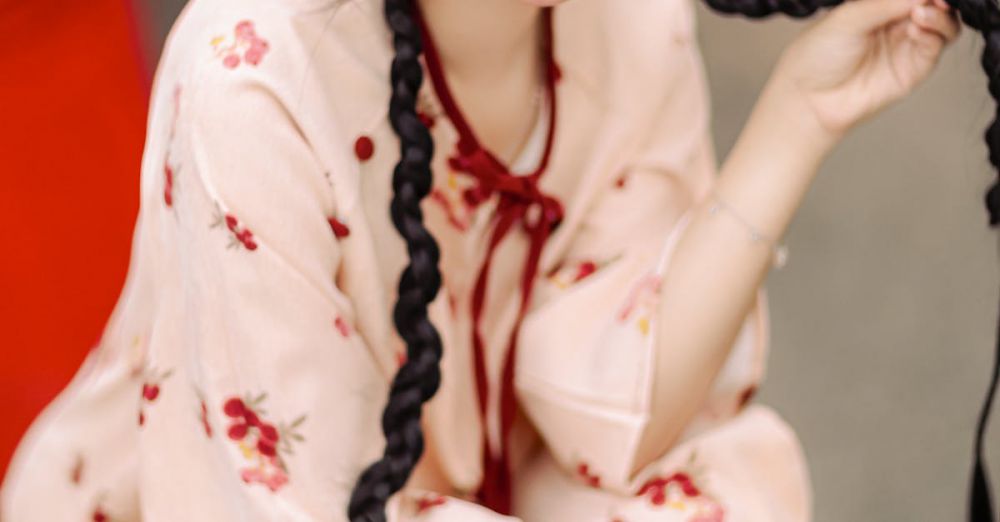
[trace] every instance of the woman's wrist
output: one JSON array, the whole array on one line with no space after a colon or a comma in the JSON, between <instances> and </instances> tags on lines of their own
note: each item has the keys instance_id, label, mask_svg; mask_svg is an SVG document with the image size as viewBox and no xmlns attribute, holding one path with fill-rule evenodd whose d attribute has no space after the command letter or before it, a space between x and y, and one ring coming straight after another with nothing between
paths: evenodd
<instances>
[{"instance_id":1,"label":"woman's wrist","mask_svg":"<svg viewBox=\"0 0 1000 522\"><path fill-rule=\"evenodd\" d=\"M784 135L788 142L787 146L806 154L811 154L823 158L842 140L848 129L833 128L822 121L818 116L808 97L791 77L781 71L780 66L770 78L762 91L754 110L753 116L767 122L767 127Z\"/></svg>"}]
</instances>

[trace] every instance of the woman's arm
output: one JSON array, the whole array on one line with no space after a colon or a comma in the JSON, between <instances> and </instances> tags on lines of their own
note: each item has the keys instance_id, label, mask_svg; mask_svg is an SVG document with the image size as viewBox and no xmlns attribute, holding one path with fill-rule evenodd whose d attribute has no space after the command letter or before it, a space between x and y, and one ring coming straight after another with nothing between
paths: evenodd
<instances>
[{"instance_id":1,"label":"woman's arm","mask_svg":"<svg viewBox=\"0 0 1000 522\"><path fill-rule=\"evenodd\" d=\"M867 0L842 5L809 31L786 51L720 172L714 187L719 196L760 232L773 239L783 236L825 157L850 127L906 93L928 74L944 44L955 38L958 30L954 18L936 1L938 7L920 16L913 0ZM708 212L712 197L695 203L691 219L679 241L664 279L658 314L660 323L650 422L643 433L634 469L640 469L672 446L699 409L728 353L770 266L772 252L768 244L750 241L750 229L732 216Z\"/></svg>"}]
</instances>

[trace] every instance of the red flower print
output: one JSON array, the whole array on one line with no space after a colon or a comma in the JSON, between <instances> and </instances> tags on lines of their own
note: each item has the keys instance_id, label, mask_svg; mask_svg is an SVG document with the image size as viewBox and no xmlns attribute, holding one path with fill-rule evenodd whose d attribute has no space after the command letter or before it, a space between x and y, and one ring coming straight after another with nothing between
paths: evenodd
<instances>
[{"instance_id":1,"label":"red flower print","mask_svg":"<svg viewBox=\"0 0 1000 522\"><path fill-rule=\"evenodd\" d=\"M597 267L596 263L588 260L583 262L578 266L577 273L574 278L572 282L576 282L592 274L596 271Z\"/></svg>"},{"instance_id":2,"label":"red flower print","mask_svg":"<svg viewBox=\"0 0 1000 522\"><path fill-rule=\"evenodd\" d=\"M142 395L146 400L151 402L155 400L159 394L159 386L150 384L143 384Z\"/></svg>"},{"instance_id":3,"label":"red flower print","mask_svg":"<svg viewBox=\"0 0 1000 522\"><path fill-rule=\"evenodd\" d=\"M335 217L329 217L328 221L335 236L339 239L347 236L350 234L350 230L348 226L337 218Z\"/></svg>"},{"instance_id":4,"label":"red flower print","mask_svg":"<svg viewBox=\"0 0 1000 522\"><path fill-rule=\"evenodd\" d=\"M558 287L564 289L592 275L602 268L619 258L622 254L618 254L611 258L601 261L597 261L590 259L584 259L570 263L562 262L557 265L545 276Z\"/></svg>"},{"instance_id":5,"label":"red flower print","mask_svg":"<svg viewBox=\"0 0 1000 522\"><path fill-rule=\"evenodd\" d=\"M342 316L336 315L334 322L335 326L341 335L346 338L350 336L351 330L349 324L344 320Z\"/></svg>"},{"instance_id":6,"label":"red flower print","mask_svg":"<svg viewBox=\"0 0 1000 522\"><path fill-rule=\"evenodd\" d=\"M425 126L429 129L433 128L441 111L436 105L431 102L426 91L419 93L416 105L416 110L418 118L423 122Z\"/></svg>"},{"instance_id":7,"label":"red flower print","mask_svg":"<svg viewBox=\"0 0 1000 522\"><path fill-rule=\"evenodd\" d=\"M240 223L240 221L233 215L223 211L218 201L215 201L216 211L213 220L209 225L209 228L219 227L224 222L230 233L230 241L227 245L228 248L241 246L250 251L256 250L258 245L251 231Z\"/></svg>"},{"instance_id":8,"label":"red flower print","mask_svg":"<svg viewBox=\"0 0 1000 522\"><path fill-rule=\"evenodd\" d=\"M582 478L585 483L591 487L596 488L600 487L600 477L596 474L592 473L587 463L580 462L577 467L577 474Z\"/></svg>"},{"instance_id":9,"label":"red flower print","mask_svg":"<svg viewBox=\"0 0 1000 522\"><path fill-rule=\"evenodd\" d=\"M246 483L260 483L275 492L289 480L288 473L282 454L292 454L292 441L304 441L304 437L295 431L307 418L303 415L297 418L287 425L281 424L275 425L263 419L264 412L262 406L266 394L262 393L255 397L231 397L224 402L222 407L224 414L232 420L227 430L227 436L236 443L244 457L251 464L241 470L240 476Z\"/></svg>"},{"instance_id":10,"label":"red flower print","mask_svg":"<svg viewBox=\"0 0 1000 522\"><path fill-rule=\"evenodd\" d=\"M220 35L212 39L211 44L217 57L221 57L223 66L229 69L236 69L242 62L252 66L258 66L269 49L269 45L267 41L257 35L253 22L249 20L244 20L237 23L234 30L232 39Z\"/></svg>"},{"instance_id":11,"label":"red flower print","mask_svg":"<svg viewBox=\"0 0 1000 522\"><path fill-rule=\"evenodd\" d=\"M433 128L436 122L435 117L421 110L417 110L417 115L421 122L429 129Z\"/></svg>"},{"instance_id":12,"label":"red flower print","mask_svg":"<svg viewBox=\"0 0 1000 522\"><path fill-rule=\"evenodd\" d=\"M648 495L650 500L653 504L660 505L664 503L666 499L666 490L668 485L675 484L679 486L684 495L688 497L696 497L701 494L699 490L694 484L689 476L683 472L677 472L667 477L655 477L646 482L640 489L639 496Z\"/></svg>"},{"instance_id":13,"label":"red flower print","mask_svg":"<svg viewBox=\"0 0 1000 522\"><path fill-rule=\"evenodd\" d=\"M173 369L169 369L159 374L155 370L151 369L146 372L149 374L142 384L141 391L141 401L138 421L140 426L144 425L145 419L143 408L143 404L153 402L159 397L160 393L161 383L173 374Z\"/></svg>"},{"instance_id":14,"label":"red flower print","mask_svg":"<svg viewBox=\"0 0 1000 522\"><path fill-rule=\"evenodd\" d=\"M620 308L616 319L623 323L630 320L631 316L635 315L635 322L637 327L643 335L649 334L651 315L659 297L659 291L663 278L655 272L649 272L634 283L625 301Z\"/></svg>"},{"instance_id":15,"label":"red flower print","mask_svg":"<svg viewBox=\"0 0 1000 522\"><path fill-rule=\"evenodd\" d=\"M444 496L436 494L429 494L422 497L417 500L417 513L420 514L430 510L431 508L445 504L447 500Z\"/></svg>"},{"instance_id":16,"label":"red flower print","mask_svg":"<svg viewBox=\"0 0 1000 522\"><path fill-rule=\"evenodd\" d=\"M668 476L657 476L650 479L639 489L637 496L646 497L652 506L665 508L682 512L688 522L723 522L725 512L722 506L708 495L697 485L687 469L675 472ZM689 461L689 466L695 462L695 454L691 454Z\"/></svg>"}]
</instances>

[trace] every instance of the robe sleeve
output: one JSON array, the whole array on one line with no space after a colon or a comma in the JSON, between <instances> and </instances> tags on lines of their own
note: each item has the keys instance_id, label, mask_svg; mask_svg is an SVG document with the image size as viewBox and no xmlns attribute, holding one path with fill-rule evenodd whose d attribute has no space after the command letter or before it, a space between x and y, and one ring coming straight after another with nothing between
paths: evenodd
<instances>
[{"instance_id":1,"label":"robe sleeve","mask_svg":"<svg viewBox=\"0 0 1000 522\"><path fill-rule=\"evenodd\" d=\"M33 427L19 453L17 470L4 485L2 519L23 522L66 520L181 520L193 522L346 522L348 499L362 470L382 454L381 419L391 376L378 361L392 346L371 346L367 338L383 338L383 333L359 327L362 309L346 290L345 264L364 232L341 220L345 207L358 201L348 181L357 162L349 146L311 142L306 118L328 117L301 109L295 63L284 56L290 46L278 45L277 29L265 31L273 45L261 62L228 65L211 54L180 75L169 62L159 72L143 165L141 215L136 237L143 245L130 272L130 280L102 343L76 378ZM411 520L494 522L512 520L456 498L439 497L410 490L393 496L386 511L391 522ZM324 127L337 128L338 121L323 121Z\"/></svg>"},{"instance_id":2,"label":"robe sleeve","mask_svg":"<svg viewBox=\"0 0 1000 522\"><path fill-rule=\"evenodd\" d=\"M356 310L337 282L338 271L354 237L330 221L338 217L336 173L327 173L286 104L263 82L250 75L209 88L199 87L191 108L188 190L201 192L189 202L189 217L173 240L186 259L182 268L189 325L181 345L191 353L188 362L218 420L218 434L211 442L205 474L216 484L195 495L229 494L212 520L346 521L346 503L361 471L382 453L381 418L389 383L365 337L356 328ZM406 520L418 510L424 520L507 520L458 499L437 500L414 494L394 497L388 509L390 520Z\"/></svg>"},{"instance_id":3,"label":"robe sleeve","mask_svg":"<svg viewBox=\"0 0 1000 522\"><path fill-rule=\"evenodd\" d=\"M585 484L633 495L639 482L631 474L642 433L649 422L654 359L671 356L667 346L658 351L657 305L663 288L660 284L671 256L692 215L692 206L707 195L716 177L716 161L708 124L707 88L699 52L689 32L679 31L669 60L672 78L642 152L604 187L562 259L562 263L538 280L535 300L520 330L516 383L521 405L560 465ZM741 328L728 359L703 409L725 417L743 405L741 398L751 384L761 377L763 352L767 342L764 287ZM687 436L696 432L705 415L685 427Z\"/></svg>"}]
</instances>

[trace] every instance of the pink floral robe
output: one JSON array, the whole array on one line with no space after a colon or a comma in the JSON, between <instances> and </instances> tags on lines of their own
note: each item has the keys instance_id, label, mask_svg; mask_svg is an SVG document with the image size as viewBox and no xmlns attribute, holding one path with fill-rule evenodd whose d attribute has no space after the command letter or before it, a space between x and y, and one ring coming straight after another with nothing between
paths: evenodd
<instances>
[{"instance_id":1,"label":"pink floral robe","mask_svg":"<svg viewBox=\"0 0 1000 522\"><path fill-rule=\"evenodd\" d=\"M387 120L389 41L380 0L192 0L170 34L155 80L129 276L100 339L73 380L27 431L3 484L0 518L5 522L346 521L346 502L359 472L382 452L380 418L390 379L404 356L404 346L393 328L391 311L406 252L387 212L399 144ZM443 340L442 387L425 409L426 453L403 494L394 496L387 510L392 521L798 522L810 520L811 485L795 434L772 409L748 402L763 375L769 334L763 287L701 412L670 451L635 475L630 473L641 433L649 418L652 358L671 355L656 349L658 284L695 201L706 196L717 170L708 127L707 89L695 38L692 0L575 0L553 10L554 58L558 67L553 147L539 188L563 203L564 217L542 249L530 303L519 329L514 387L520 412L510 437L514 488L512 517L498 515L470 500L483 479L484 439L498 444L496 417L502 362L518 312L519 280L530 241L517 226L494 251L481 325L490 402L485 424L477 408L470 300L490 233L495 198L472 205L463 197L476 181L451 168L459 135L429 80L420 94L419 110L435 136L434 191L424 201L425 221L441 245L443 285L429 312Z\"/></svg>"}]
</instances>

